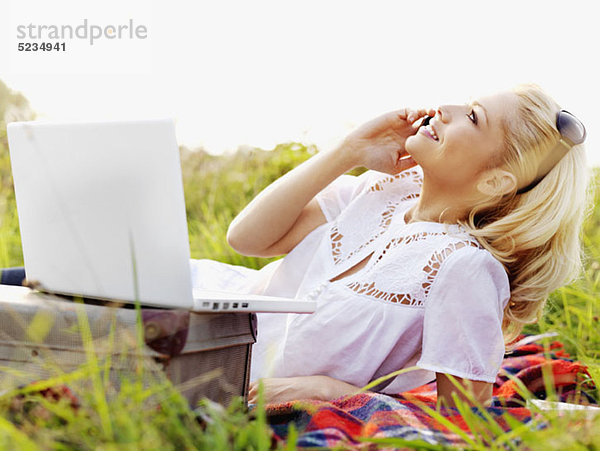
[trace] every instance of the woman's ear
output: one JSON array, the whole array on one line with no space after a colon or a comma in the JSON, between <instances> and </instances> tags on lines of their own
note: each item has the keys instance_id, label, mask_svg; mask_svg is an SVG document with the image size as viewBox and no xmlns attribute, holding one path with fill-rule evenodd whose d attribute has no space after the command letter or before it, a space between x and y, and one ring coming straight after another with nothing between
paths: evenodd
<instances>
[{"instance_id":1,"label":"woman's ear","mask_svg":"<svg viewBox=\"0 0 600 451\"><path fill-rule=\"evenodd\" d=\"M499 195L502 196L511 192L517 187L517 179L513 174L503 169L495 168L484 173L477 185L477 189L484 194L490 196L495 196Z\"/></svg>"}]
</instances>

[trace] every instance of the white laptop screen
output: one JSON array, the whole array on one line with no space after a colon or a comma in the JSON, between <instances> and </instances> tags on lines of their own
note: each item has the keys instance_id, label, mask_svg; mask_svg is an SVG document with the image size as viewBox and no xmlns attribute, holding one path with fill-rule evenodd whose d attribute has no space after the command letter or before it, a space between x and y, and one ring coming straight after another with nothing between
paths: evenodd
<instances>
[{"instance_id":1,"label":"white laptop screen","mask_svg":"<svg viewBox=\"0 0 600 451\"><path fill-rule=\"evenodd\" d=\"M189 244L179 154L172 120L66 123L22 122L8 124L8 137L27 277L49 291L118 300L135 301L137 296L143 304L189 308L193 306L189 261Z\"/></svg>"}]
</instances>

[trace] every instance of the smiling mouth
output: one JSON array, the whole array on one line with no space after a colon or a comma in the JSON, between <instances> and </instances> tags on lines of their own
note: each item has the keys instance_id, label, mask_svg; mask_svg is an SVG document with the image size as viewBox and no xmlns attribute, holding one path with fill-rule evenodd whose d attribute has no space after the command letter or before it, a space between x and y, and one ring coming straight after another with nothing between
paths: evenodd
<instances>
[{"instance_id":1,"label":"smiling mouth","mask_svg":"<svg viewBox=\"0 0 600 451\"><path fill-rule=\"evenodd\" d=\"M439 141L439 139L435 131L430 123L430 121L434 118L430 116L426 116L423 120L419 128L419 132L421 132L426 135L431 139L435 141Z\"/></svg>"}]
</instances>

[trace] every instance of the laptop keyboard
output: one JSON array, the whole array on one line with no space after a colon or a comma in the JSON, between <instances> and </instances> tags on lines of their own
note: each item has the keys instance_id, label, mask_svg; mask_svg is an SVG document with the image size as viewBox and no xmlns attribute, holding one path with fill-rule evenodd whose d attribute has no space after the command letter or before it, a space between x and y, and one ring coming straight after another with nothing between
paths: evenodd
<instances>
[{"instance_id":1,"label":"laptop keyboard","mask_svg":"<svg viewBox=\"0 0 600 451\"><path fill-rule=\"evenodd\" d=\"M248 309L248 303L244 303L232 302L234 303L226 302L222 302L222 310L229 310ZM219 310L221 307L221 303L212 301L202 301L202 308L211 308L211 304L213 310Z\"/></svg>"}]
</instances>

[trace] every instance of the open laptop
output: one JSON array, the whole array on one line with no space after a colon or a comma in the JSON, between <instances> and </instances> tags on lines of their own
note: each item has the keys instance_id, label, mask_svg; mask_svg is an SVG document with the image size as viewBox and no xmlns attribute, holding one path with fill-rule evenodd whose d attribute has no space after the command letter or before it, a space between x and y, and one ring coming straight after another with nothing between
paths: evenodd
<instances>
[{"instance_id":1,"label":"open laptop","mask_svg":"<svg viewBox=\"0 0 600 451\"><path fill-rule=\"evenodd\" d=\"M188 233L179 152L172 119L157 120L97 122L14 122L7 125L8 138L27 280L34 282L40 291L89 298L135 303L138 299L142 305L187 309L200 312L230 311L311 313L317 308L314 301L224 292L196 292L192 287Z\"/></svg>"}]
</instances>

